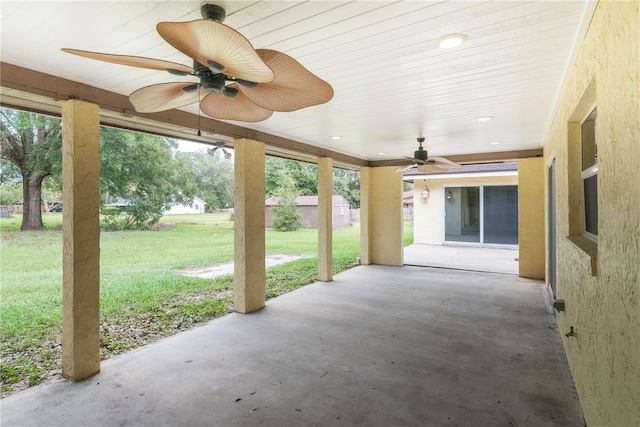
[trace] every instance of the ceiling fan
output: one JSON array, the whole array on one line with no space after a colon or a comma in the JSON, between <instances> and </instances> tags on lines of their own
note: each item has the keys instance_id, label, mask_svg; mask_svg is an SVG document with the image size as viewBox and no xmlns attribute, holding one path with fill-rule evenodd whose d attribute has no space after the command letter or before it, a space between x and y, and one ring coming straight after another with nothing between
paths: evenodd
<instances>
[{"instance_id":1,"label":"ceiling fan","mask_svg":"<svg viewBox=\"0 0 640 427\"><path fill-rule=\"evenodd\" d=\"M217 141L219 142L215 142L214 147L210 148L207 149L207 153L212 156L214 156L217 151L221 150L223 154L225 159L227 160L231 159L232 155L231 153L224 148L225 142L221 141Z\"/></svg>"},{"instance_id":2,"label":"ceiling fan","mask_svg":"<svg viewBox=\"0 0 640 427\"><path fill-rule=\"evenodd\" d=\"M161 37L175 48L193 59L193 67L169 61L136 56L111 54L64 48L65 52L89 58L127 66L166 71L173 75L197 77L198 81L164 83L147 86L130 93L129 99L137 112L152 113L181 107L198 102L203 113L214 118L250 122L262 121L270 117L274 111L288 112L328 102L333 96L333 89L328 83L316 76L291 57L281 52L267 49L254 49L250 42L238 32L222 23L227 15L221 6L208 4L201 7L203 19L187 22L162 22L157 24L156 28Z\"/></svg>"},{"instance_id":3,"label":"ceiling fan","mask_svg":"<svg viewBox=\"0 0 640 427\"><path fill-rule=\"evenodd\" d=\"M425 140L425 137L418 137L417 140L419 147L414 153L414 157L404 157L415 162L409 165L400 167L396 169L396 172L403 172L412 168L415 168L419 171L425 173L443 172L449 169L463 168L460 164L454 162L442 157L437 157L435 156L429 157L427 152L422 145Z\"/></svg>"}]
</instances>

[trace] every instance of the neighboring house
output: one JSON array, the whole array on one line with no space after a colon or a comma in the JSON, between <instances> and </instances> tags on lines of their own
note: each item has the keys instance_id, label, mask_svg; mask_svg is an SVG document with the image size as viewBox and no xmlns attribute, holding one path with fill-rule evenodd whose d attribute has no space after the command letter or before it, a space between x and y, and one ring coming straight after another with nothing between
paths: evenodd
<instances>
[{"instance_id":1,"label":"neighboring house","mask_svg":"<svg viewBox=\"0 0 640 427\"><path fill-rule=\"evenodd\" d=\"M127 207L131 205L130 201L127 200L123 198L118 198L115 202L106 204L103 206L108 207L113 207L122 209Z\"/></svg>"},{"instance_id":2,"label":"neighboring house","mask_svg":"<svg viewBox=\"0 0 640 427\"><path fill-rule=\"evenodd\" d=\"M13 213L8 207L8 206L3 205L1 206L0 207L0 218L11 218Z\"/></svg>"},{"instance_id":3,"label":"neighboring house","mask_svg":"<svg viewBox=\"0 0 640 427\"><path fill-rule=\"evenodd\" d=\"M414 242L426 244L459 244L513 246L518 244L518 163L467 165L460 169L451 169L443 173L427 174L414 171L405 172L404 179L414 182L413 196L418 201L413 208L414 220Z\"/></svg>"},{"instance_id":4,"label":"neighboring house","mask_svg":"<svg viewBox=\"0 0 640 427\"><path fill-rule=\"evenodd\" d=\"M414 217L414 190L411 190L403 192L403 216L404 220L413 221Z\"/></svg>"},{"instance_id":5,"label":"neighboring house","mask_svg":"<svg viewBox=\"0 0 640 427\"><path fill-rule=\"evenodd\" d=\"M202 199L198 197L194 197L192 201L188 204L172 203L169 209L162 213L166 215L181 214L198 214L205 213L206 207L206 202Z\"/></svg>"},{"instance_id":6,"label":"neighboring house","mask_svg":"<svg viewBox=\"0 0 640 427\"><path fill-rule=\"evenodd\" d=\"M300 221L303 228L318 229L318 196L300 196L296 198L296 209L301 215ZM333 228L345 227L349 224L350 218L350 210L348 202L341 196L337 195L332 195L332 202L333 209L332 216L332 224ZM265 202L265 225L269 228L273 227L273 222L274 218L273 207L278 205L279 198L275 197L270 197Z\"/></svg>"},{"instance_id":7,"label":"neighboring house","mask_svg":"<svg viewBox=\"0 0 640 427\"><path fill-rule=\"evenodd\" d=\"M163 212L164 215L183 214L198 214L205 213L206 207L206 202L198 197L194 197L191 203L183 204L175 202L171 203L169 208ZM114 207L122 209L130 205L130 203L127 199L119 198L113 203L105 204L105 207Z\"/></svg>"}]
</instances>

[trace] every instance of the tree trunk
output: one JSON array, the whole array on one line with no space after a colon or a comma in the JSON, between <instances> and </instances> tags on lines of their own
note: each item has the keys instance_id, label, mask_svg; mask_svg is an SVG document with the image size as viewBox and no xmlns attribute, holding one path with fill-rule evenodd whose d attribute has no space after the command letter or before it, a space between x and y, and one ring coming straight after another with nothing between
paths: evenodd
<instances>
[{"instance_id":1,"label":"tree trunk","mask_svg":"<svg viewBox=\"0 0 640 427\"><path fill-rule=\"evenodd\" d=\"M33 178L28 174L23 174L23 218L21 228L22 231L33 230L43 230L43 226L41 208L41 192L42 178Z\"/></svg>"}]
</instances>

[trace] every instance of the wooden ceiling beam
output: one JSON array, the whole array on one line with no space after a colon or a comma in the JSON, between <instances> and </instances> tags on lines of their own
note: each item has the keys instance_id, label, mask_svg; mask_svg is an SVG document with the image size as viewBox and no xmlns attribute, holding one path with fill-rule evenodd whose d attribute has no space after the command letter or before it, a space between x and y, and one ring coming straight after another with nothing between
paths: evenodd
<instances>
[{"instance_id":1,"label":"wooden ceiling beam","mask_svg":"<svg viewBox=\"0 0 640 427\"><path fill-rule=\"evenodd\" d=\"M518 150L512 151L490 152L456 155L451 155L441 156L450 160L463 165L468 164L493 163L503 163L517 161L518 159L539 157L543 156L543 148L537 148L535 149ZM395 166L401 166L411 164L411 161L404 159L392 159L394 160L370 161L369 163L372 167Z\"/></svg>"},{"instance_id":2,"label":"wooden ceiling beam","mask_svg":"<svg viewBox=\"0 0 640 427\"><path fill-rule=\"evenodd\" d=\"M60 115L59 100L78 99L93 103L101 108L101 122L105 125L208 144L212 144L223 138L231 147L233 139L247 138L265 143L267 154L309 162L316 162L318 157L331 157L337 167L355 169L360 166L368 166L369 162L363 159L293 140L213 119L178 110L172 110L154 113L136 113L127 96L108 91L7 63L0 62L0 85L4 88L10 89L13 96L7 96L6 90L0 100L0 105L48 114ZM23 93L29 94L31 98L20 96ZM203 136L196 135L199 128Z\"/></svg>"}]
</instances>

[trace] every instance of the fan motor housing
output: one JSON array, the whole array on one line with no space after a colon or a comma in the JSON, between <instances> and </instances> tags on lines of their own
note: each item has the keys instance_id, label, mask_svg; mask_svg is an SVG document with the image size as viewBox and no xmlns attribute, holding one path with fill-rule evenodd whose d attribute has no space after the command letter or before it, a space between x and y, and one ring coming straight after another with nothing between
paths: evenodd
<instances>
[{"instance_id":1,"label":"fan motor housing","mask_svg":"<svg viewBox=\"0 0 640 427\"><path fill-rule=\"evenodd\" d=\"M426 161L428 157L428 152L421 147L419 149L414 152L414 158L422 161Z\"/></svg>"},{"instance_id":2,"label":"fan motor housing","mask_svg":"<svg viewBox=\"0 0 640 427\"><path fill-rule=\"evenodd\" d=\"M220 6L212 4L206 4L201 6L201 14L204 19L208 19L216 21L221 23L225 20L226 16L226 11Z\"/></svg>"},{"instance_id":3,"label":"fan motor housing","mask_svg":"<svg viewBox=\"0 0 640 427\"><path fill-rule=\"evenodd\" d=\"M220 92L225 86L226 81L223 75L219 74L215 75L205 75L201 76L201 83L204 89L210 92Z\"/></svg>"}]
</instances>

